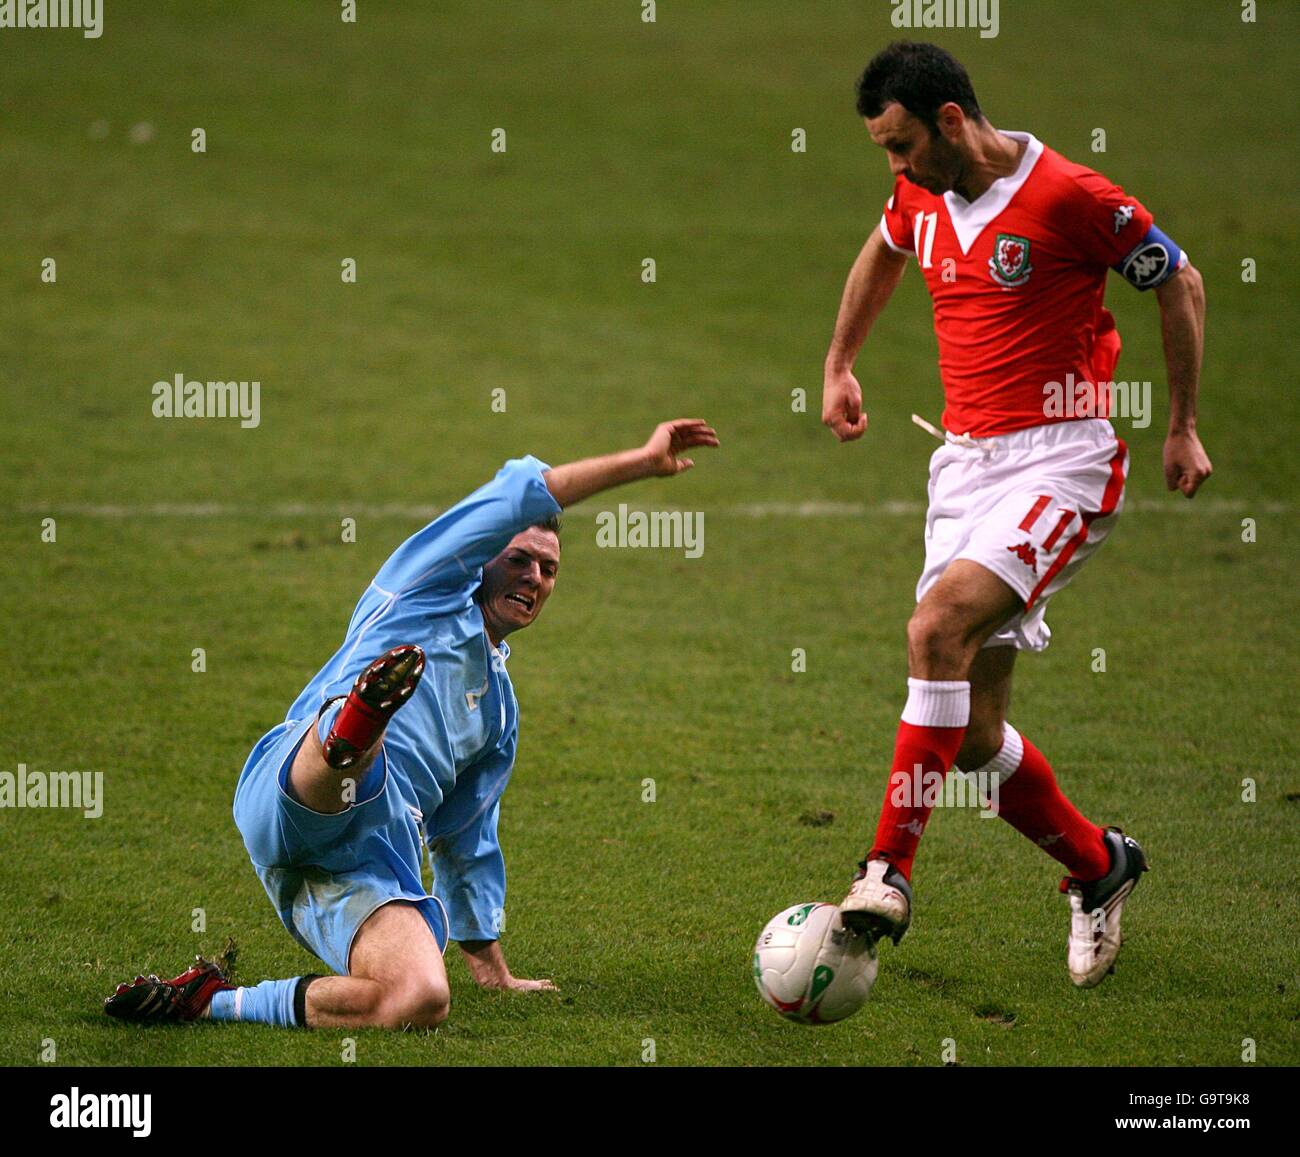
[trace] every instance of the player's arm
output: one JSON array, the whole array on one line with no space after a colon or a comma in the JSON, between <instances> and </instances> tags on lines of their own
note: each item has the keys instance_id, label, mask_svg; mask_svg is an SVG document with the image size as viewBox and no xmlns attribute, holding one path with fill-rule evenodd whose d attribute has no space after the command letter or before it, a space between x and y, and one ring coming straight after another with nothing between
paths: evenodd
<instances>
[{"instance_id":1,"label":"player's arm","mask_svg":"<svg viewBox=\"0 0 1300 1157\"><path fill-rule=\"evenodd\" d=\"M477 579L477 571L500 552L517 532L557 515L561 509L602 490L640 478L680 473L694 464L680 455L688 448L719 445L715 431L700 420L679 420L661 424L643 447L552 468L530 455L507 462L494 478L406 540L385 563L373 582L383 592L444 590L455 593ZM359 611L372 609L363 604Z\"/></svg>"},{"instance_id":2,"label":"player's arm","mask_svg":"<svg viewBox=\"0 0 1300 1157\"><path fill-rule=\"evenodd\" d=\"M897 286L906 264L907 255L890 246L881 226L872 232L849 273L842 296L832 341L825 360L822 420L842 442L858 439L867 428L867 416L862 410L861 388L853 372L854 362L872 326Z\"/></svg>"},{"instance_id":3,"label":"player's arm","mask_svg":"<svg viewBox=\"0 0 1300 1157\"><path fill-rule=\"evenodd\" d=\"M1076 236L1083 257L1110 267L1139 291L1154 290L1159 303L1164 351L1170 394L1170 424L1162 456L1167 487L1192 497L1212 471L1196 430L1196 404L1202 355L1205 302L1202 278L1180 246L1157 226L1150 211L1137 200L1096 172L1082 170L1076 180L1074 196L1060 202L1072 236Z\"/></svg>"},{"instance_id":4,"label":"player's arm","mask_svg":"<svg viewBox=\"0 0 1300 1157\"><path fill-rule=\"evenodd\" d=\"M512 974L497 940L503 927L506 886L505 863L498 836L500 798L510 777L515 755L515 741L513 737L460 774L456 784L437 811L429 849L434 878L434 893L447 913L450 938L459 944L473 979L481 986L519 991L551 990L556 987L551 981L522 979Z\"/></svg>"},{"instance_id":5,"label":"player's arm","mask_svg":"<svg viewBox=\"0 0 1300 1157\"><path fill-rule=\"evenodd\" d=\"M660 424L645 444L639 447L603 456L583 459L549 469L544 475L545 483L555 502L562 508L566 508L590 496L626 483L654 476L672 476L691 468L694 460L681 456L688 450L702 446L719 446L716 432L701 419L679 419Z\"/></svg>"},{"instance_id":6,"label":"player's arm","mask_svg":"<svg viewBox=\"0 0 1300 1157\"><path fill-rule=\"evenodd\" d=\"M1170 394L1169 431L1164 445L1163 462L1167 489L1179 490L1190 499L1212 472L1212 466L1200 442L1197 430L1197 398L1203 349L1205 306L1203 280L1198 270L1187 260L1177 272L1155 290L1160 309L1163 346Z\"/></svg>"},{"instance_id":7,"label":"player's arm","mask_svg":"<svg viewBox=\"0 0 1300 1157\"><path fill-rule=\"evenodd\" d=\"M466 810L471 811L463 826L433 841L431 857L435 880L434 892L448 914L450 937L458 942L474 981L484 987L528 991L555 989L550 980L530 980L512 975L498 941L503 918L505 894L505 867L497 833L499 817L499 786L490 781L499 773L494 765L482 768L468 787L459 784L439 810L439 819L445 823L457 821Z\"/></svg>"}]
</instances>

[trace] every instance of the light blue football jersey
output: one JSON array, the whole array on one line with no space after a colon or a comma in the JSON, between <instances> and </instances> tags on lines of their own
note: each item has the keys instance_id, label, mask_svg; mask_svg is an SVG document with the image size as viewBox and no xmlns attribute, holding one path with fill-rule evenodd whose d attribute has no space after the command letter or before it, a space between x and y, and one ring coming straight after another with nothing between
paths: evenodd
<instances>
[{"instance_id":1,"label":"light blue football jersey","mask_svg":"<svg viewBox=\"0 0 1300 1157\"><path fill-rule=\"evenodd\" d=\"M347 694L363 668L392 647L414 643L423 647L427 662L419 687L390 720L384 742L389 791L398 790L421 825L432 856L436 895L446 908L452 940L497 938L505 893L504 863L497 836L499 801L513 769L518 729L518 708L506 667L508 645L492 646L474 595L482 580L482 568L520 531L561 512L544 481L545 463L528 456L507 462L491 480L405 541L384 564L356 606L343 644L293 703L287 721L313 717L327 699Z\"/></svg>"}]
</instances>

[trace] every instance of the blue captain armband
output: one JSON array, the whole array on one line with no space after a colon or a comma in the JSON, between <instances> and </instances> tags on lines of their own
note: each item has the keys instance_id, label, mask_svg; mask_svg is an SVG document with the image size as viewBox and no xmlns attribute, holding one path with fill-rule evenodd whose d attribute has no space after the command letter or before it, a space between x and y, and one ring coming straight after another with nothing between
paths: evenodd
<instances>
[{"instance_id":1,"label":"blue captain armband","mask_svg":"<svg viewBox=\"0 0 1300 1157\"><path fill-rule=\"evenodd\" d=\"M1112 267L1137 289L1146 290L1160 286L1176 273L1186 262L1185 255L1178 245L1153 224L1136 247L1119 262Z\"/></svg>"}]
</instances>

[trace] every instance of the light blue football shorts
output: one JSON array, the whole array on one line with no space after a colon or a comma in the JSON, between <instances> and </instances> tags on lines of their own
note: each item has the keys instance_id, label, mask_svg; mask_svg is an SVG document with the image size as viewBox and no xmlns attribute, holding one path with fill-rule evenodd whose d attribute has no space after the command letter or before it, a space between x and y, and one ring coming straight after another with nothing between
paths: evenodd
<instances>
[{"instance_id":1,"label":"light blue football shorts","mask_svg":"<svg viewBox=\"0 0 1300 1157\"><path fill-rule=\"evenodd\" d=\"M357 802L344 812L329 815L313 812L286 793L287 777L297 751L316 719L286 721L269 731L254 747L241 774L234 797L234 818L256 871L281 920L295 940L340 974L348 974L351 945L363 922L382 905L398 899L415 903L443 951L449 939L449 922L441 902L426 892L421 876L422 840L414 802L404 799L398 778L390 775L384 747L358 783Z\"/></svg>"}]
</instances>

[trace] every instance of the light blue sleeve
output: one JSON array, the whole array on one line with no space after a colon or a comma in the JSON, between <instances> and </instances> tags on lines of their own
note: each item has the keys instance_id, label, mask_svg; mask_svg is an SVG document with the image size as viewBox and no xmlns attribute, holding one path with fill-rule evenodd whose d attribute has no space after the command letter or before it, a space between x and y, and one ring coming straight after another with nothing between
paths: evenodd
<instances>
[{"instance_id":1,"label":"light blue sleeve","mask_svg":"<svg viewBox=\"0 0 1300 1157\"><path fill-rule=\"evenodd\" d=\"M434 876L434 893L447 911L451 940L499 940L503 926L506 885L504 860L497 833L501 795L512 771L514 746L512 741L505 750L499 748L462 776L437 811L430 837L430 853Z\"/></svg>"},{"instance_id":2,"label":"light blue sleeve","mask_svg":"<svg viewBox=\"0 0 1300 1157\"><path fill-rule=\"evenodd\" d=\"M456 590L478 583L480 568L502 550L514 535L532 524L559 514L561 509L548 490L542 473L550 468L533 456L507 461L495 477L406 540L386 561L373 583L384 592L402 594L419 590Z\"/></svg>"}]
</instances>

